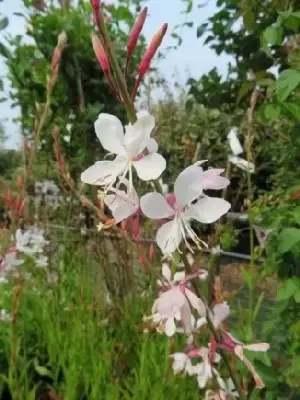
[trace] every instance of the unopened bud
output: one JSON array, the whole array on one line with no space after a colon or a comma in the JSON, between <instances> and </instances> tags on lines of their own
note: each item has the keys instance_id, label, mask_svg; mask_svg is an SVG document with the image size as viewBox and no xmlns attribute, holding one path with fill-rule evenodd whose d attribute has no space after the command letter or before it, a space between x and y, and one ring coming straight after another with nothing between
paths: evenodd
<instances>
[{"instance_id":1,"label":"unopened bud","mask_svg":"<svg viewBox=\"0 0 300 400\"><path fill-rule=\"evenodd\" d=\"M145 7L140 14L137 19L129 36L129 38L127 44L127 58L129 59L136 46L146 19L148 9L149 8Z\"/></svg>"},{"instance_id":2,"label":"unopened bud","mask_svg":"<svg viewBox=\"0 0 300 400\"><path fill-rule=\"evenodd\" d=\"M140 80L144 75L149 69L150 65L150 64L158 49L162 42L164 36L165 36L168 27L167 23L162 26L162 27L154 36L140 63L139 68L139 74Z\"/></svg>"},{"instance_id":3,"label":"unopened bud","mask_svg":"<svg viewBox=\"0 0 300 400\"><path fill-rule=\"evenodd\" d=\"M94 10L99 10L100 8L100 0L90 0L92 7Z\"/></svg>"},{"instance_id":4,"label":"unopened bud","mask_svg":"<svg viewBox=\"0 0 300 400\"><path fill-rule=\"evenodd\" d=\"M27 205L27 201L28 200L24 199L20 206L18 211L19 217L23 215L26 207Z\"/></svg>"},{"instance_id":5,"label":"unopened bud","mask_svg":"<svg viewBox=\"0 0 300 400\"><path fill-rule=\"evenodd\" d=\"M100 41L97 36L93 33L91 36L93 48L98 61L104 73L107 73L109 70L109 64L105 53L102 45Z\"/></svg>"},{"instance_id":6,"label":"unopened bud","mask_svg":"<svg viewBox=\"0 0 300 400\"><path fill-rule=\"evenodd\" d=\"M152 262L153 262L154 258L155 251L154 249L154 245L152 242L149 249L149 261Z\"/></svg>"},{"instance_id":7,"label":"unopened bud","mask_svg":"<svg viewBox=\"0 0 300 400\"><path fill-rule=\"evenodd\" d=\"M144 266L148 264L147 263L144 257L140 256L139 255L139 259L140 263Z\"/></svg>"}]
</instances>

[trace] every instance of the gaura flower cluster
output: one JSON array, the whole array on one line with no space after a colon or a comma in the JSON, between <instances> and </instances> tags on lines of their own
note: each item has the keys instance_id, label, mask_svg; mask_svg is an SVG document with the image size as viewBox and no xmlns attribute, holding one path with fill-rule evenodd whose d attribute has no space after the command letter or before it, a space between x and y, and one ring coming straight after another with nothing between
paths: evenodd
<instances>
[{"instance_id":1,"label":"gaura flower cluster","mask_svg":"<svg viewBox=\"0 0 300 400\"><path fill-rule=\"evenodd\" d=\"M154 325L158 331L170 337L177 333L185 334L187 343L182 352L175 353L170 356L174 373L183 373L196 377L200 389L215 387L206 391L205 398L226 400L240 397L232 379L223 379L215 366L220 362L220 351L229 352L244 364L251 374L257 387L262 388L264 384L251 362L244 354L244 350L265 351L270 347L267 343L246 345L234 338L222 325L229 315L229 306L224 302L216 303L211 309L205 304L205 300L195 293L191 286L192 280L205 280L208 274L206 270L197 268L192 255L194 246L200 248L206 245L198 236L193 223L198 222L205 224L213 223L223 216L230 208L230 204L222 198L208 196L208 192L225 189L229 184L229 180L221 175L225 170L212 168L203 169L203 164L207 161L198 161L181 172L175 181L173 192L165 191L159 181L155 185L151 182L153 188L161 187L161 191L152 191L139 197L133 185L136 177L143 181L152 181L158 179L166 168L166 161L158 152L157 142L151 137L155 127L155 120L147 111L138 112L136 122L123 127L121 122L114 115L100 114L95 124L95 131L103 147L113 159L99 161L82 173L81 178L84 183L100 186L99 198L109 208L115 223L125 226L130 219L135 221L135 231L139 238L140 232L139 222L141 215L157 221L159 226L156 235L156 242L162 253L164 258L173 257L176 251L182 252L185 246L189 252L186 260L194 272L188 274L183 270L172 272L168 264L163 262L161 276L158 282L159 294L152 307L152 315L143 319ZM217 333L220 340L210 337L207 347L197 342L200 332L206 324L212 325Z\"/></svg>"},{"instance_id":2,"label":"gaura flower cluster","mask_svg":"<svg viewBox=\"0 0 300 400\"><path fill-rule=\"evenodd\" d=\"M151 136L155 126L155 120L147 111L138 112L136 123L127 125L124 129L121 123L115 116L107 114L100 114L95 124L95 131L104 149L108 151L110 155L115 155L114 159L99 161L82 173L81 178L83 182L102 187L99 192L99 196L109 208L116 223L123 221L136 213L140 209L147 218L167 221L157 230L156 241L163 254L171 254L178 249L182 241L193 252L190 241L199 247L203 244L191 226L192 220L207 224L213 223L229 210L230 204L222 199L206 195L205 190L219 190L224 188L229 184L229 180L221 176L223 169L209 169L205 172L202 167L203 161L197 162L180 173L174 184L174 193L166 196L157 192L148 193L139 199L133 185L133 171L135 170L138 178L145 182L158 179L166 167L166 161L158 152L157 142ZM119 188L125 186L125 190Z\"/></svg>"}]
</instances>

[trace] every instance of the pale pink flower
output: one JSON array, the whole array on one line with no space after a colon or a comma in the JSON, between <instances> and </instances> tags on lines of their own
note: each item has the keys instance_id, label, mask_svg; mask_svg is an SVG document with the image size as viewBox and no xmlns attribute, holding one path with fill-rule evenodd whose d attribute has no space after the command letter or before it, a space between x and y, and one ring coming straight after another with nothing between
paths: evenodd
<instances>
[{"instance_id":1,"label":"pale pink flower","mask_svg":"<svg viewBox=\"0 0 300 400\"><path fill-rule=\"evenodd\" d=\"M230 309L226 302L222 302L215 305L210 312L210 317L216 329L220 326L222 322L228 318L230 311ZM207 318L203 317L198 320L198 326L202 326L207 323Z\"/></svg>"},{"instance_id":2,"label":"pale pink flower","mask_svg":"<svg viewBox=\"0 0 300 400\"><path fill-rule=\"evenodd\" d=\"M143 195L140 201L142 211L148 217L152 219L171 219L159 228L156 237L157 243L163 253L168 254L173 253L179 246L183 239L188 248L193 251L187 240L190 239L199 247L202 242L190 226L190 221L193 219L199 222L209 224L214 222L229 210L230 204L226 201L222 199L210 197L204 194L204 190L211 189L219 190L225 188L229 183L229 179L219 176L225 170L219 169L210 169L204 172L201 166L202 162L198 162L180 173L175 182L174 187L174 197L168 196L168 202L161 193L154 192Z\"/></svg>"},{"instance_id":3,"label":"pale pink flower","mask_svg":"<svg viewBox=\"0 0 300 400\"><path fill-rule=\"evenodd\" d=\"M17 257L18 252L16 248L10 248L4 256L1 256L0 254L0 271L2 271L5 269L9 269L15 266L21 265L24 261L23 260L19 260Z\"/></svg>"},{"instance_id":4,"label":"pale pink flower","mask_svg":"<svg viewBox=\"0 0 300 400\"><path fill-rule=\"evenodd\" d=\"M134 214L138 211L139 207L139 199L137 193L133 187L129 188L129 181L124 178L119 181L126 187L127 191L117 189L112 187L110 187L109 191L111 193L104 196L104 201L111 211L116 224L126 219Z\"/></svg>"},{"instance_id":5,"label":"pale pink flower","mask_svg":"<svg viewBox=\"0 0 300 400\"><path fill-rule=\"evenodd\" d=\"M219 348L228 351L233 352L244 364L248 369L252 375L256 385L256 387L261 389L265 387L264 383L261 378L256 371L253 365L249 360L244 354L244 350L264 352L268 350L270 346L266 343L251 344L247 345L241 342L237 339L233 337L230 333L222 330L220 332L222 336L222 343L218 343L214 342L212 345L213 349Z\"/></svg>"},{"instance_id":6,"label":"pale pink flower","mask_svg":"<svg viewBox=\"0 0 300 400\"><path fill-rule=\"evenodd\" d=\"M188 281L197 276L197 274L187 276L182 280L181 280L175 285L170 279L170 275L165 265L164 277L167 283L163 285L168 288L155 301L152 308L152 318L155 323L159 323L165 333L169 336L173 336L176 331L175 319L182 322L184 329L187 334L191 333L192 329L191 322L191 310L190 306L192 306L201 316L205 314L205 306L203 303L187 286Z\"/></svg>"},{"instance_id":7,"label":"pale pink flower","mask_svg":"<svg viewBox=\"0 0 300 400\"><path fill-rule=\"evenodd\" d=\"M210 352L209 348L201 347L198 351L198 356L202 357L202 362L188 368L188 373L191 375L196 375L198 383L199 388L204 389L208 381L209 380L213 378L214 374L214 369L212 365L212 363L218 363L220 360L220 356L216 353L215 353L212 361L210 358Z\"/></svg>"},{"instance_id":8,"label":"pale pink flower","mask_svg":"<svg viewBox=\"0 0 300 400\"><path fill-rule=\"evenodd\" d=\"M125 177L129 174L130 189L132 186L132 167L136 170L138 177L142 180L147 181L159 178L166 166L166 161L161 155L157 153L158 146L155 140L150 137L155 125L154 117L144 110L137 114L137 121L125 127L125 135L122 124L119 119L112 115L104 113L100 114L95 124L95 130L97 136L105 150L116 155L115 159L111 161L107 160L97 162L82 173L81 180L86 183L93 185L108 186L113 185L118 176ZM147 149L150 154L143 153Z\"/></svg>"}]
</instances>

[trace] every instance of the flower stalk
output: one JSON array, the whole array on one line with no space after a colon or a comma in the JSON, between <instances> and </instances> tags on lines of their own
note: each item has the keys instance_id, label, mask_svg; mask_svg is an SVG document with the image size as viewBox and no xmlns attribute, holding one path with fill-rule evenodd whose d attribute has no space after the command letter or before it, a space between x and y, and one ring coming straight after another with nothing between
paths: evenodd
<instances>
[{"instance_id":1,"label":"flower stalk","mask_svg":"<svg viewBox=\"0 0 300 400\"><path fill-rule=\"evenodd\" d=\"M247 399L242 388L242 385L239 379L237 378L232 369L230 363L226 354L223 350L220 349L220 354L222 359L231 378L238 393L239 393L240 399L245 400ZM211 319L208 307L206 305L206 318L208 327L216 342L220 344L220 338L218 333ZM187 259L186 255L183 251L180 255L183 263L184 263L186 271L190 274L193 274L193 271ZM195 280L192 280L191 283L196 294L203 302L205 304L198 287Z\"/></svg>"}]
</instances>

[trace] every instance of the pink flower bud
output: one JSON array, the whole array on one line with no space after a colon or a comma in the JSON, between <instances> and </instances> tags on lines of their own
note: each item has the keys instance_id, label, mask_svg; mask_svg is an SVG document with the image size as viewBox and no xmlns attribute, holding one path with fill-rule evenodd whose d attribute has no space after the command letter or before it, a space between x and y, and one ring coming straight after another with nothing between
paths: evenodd
<instances>
[{"instance_id":1,"label":"pink flower bud","mask_svg":"<svg viewBox=\"0 0 300 400\"><path fill-rule=\"evenodd\" d=\"M20 206L18 211L19 217L23 215L24 212L27 205L27 201L28 200L24 199Z\"/></svg>"},{"instance_id":2,"label":"pink flower bud","mask_svg":"<svg viewBox=\"0 0 300 400\"><path fill-rule=\"evenodd\" d=\"M90 0L92 7L94 10L99 10L100 8L100 0Z\"/></svg>"},{"instance_id":3,"label":"pink flower bud","mask_svg":"<svg viewBox=\"0 0 300 400\"><path fill-rule=\"evenodd\" d=\"M109 64L105 53L102 45L100 41L97 36L93 33L91 37L92 39L92 43L95 54L100 65L104 73L107 73L109 70Z\"/></svg>"},{"instance_id":4,"label":"pink flower bud","mask_svg":"<svg viewBox=\"0 0 300 400\"><path fill-rule=\"evenodd\" d=\"M146 6L142 11L138 17L137 21L136 21L130 34L129 37L127 44L127 58L129 59L136 46L138 40L143 27L146 19L148 9Z\"/></svg>"},{"instance_id":5,"label":"pink flower bud","mask_svg":"<svg viewBox=\"0 0 300 400\"><path fill-rule=\"evenodd\" d=\"M155 248L153 243L151 243L149 250L149 261L152 262L153 262L155 253Z\"/></svg>"},{"instance_id":6,"label":"pink flower bud","mask_svg":"<svg viewBox=\"0 0 300 400\"><path fill-rule=\"evenodd\" d=\"M144 75L149 69L150 68L150 64L158 49L162 42L164 36L165 36L168 27L167 23L162 26L162 27L154 36L151 41L149 46L144 55L140 63L139 68L139 78L141 79Z\"/></svg>"}]
</instances>

